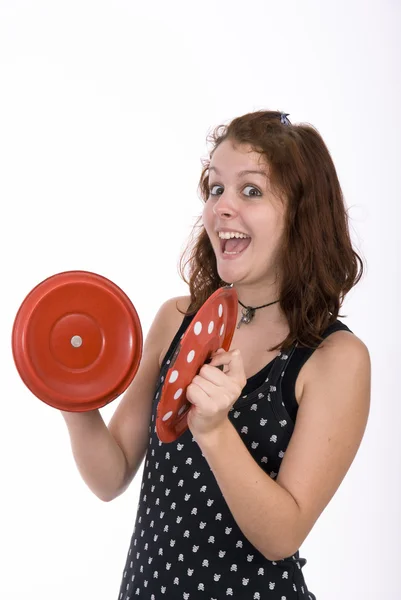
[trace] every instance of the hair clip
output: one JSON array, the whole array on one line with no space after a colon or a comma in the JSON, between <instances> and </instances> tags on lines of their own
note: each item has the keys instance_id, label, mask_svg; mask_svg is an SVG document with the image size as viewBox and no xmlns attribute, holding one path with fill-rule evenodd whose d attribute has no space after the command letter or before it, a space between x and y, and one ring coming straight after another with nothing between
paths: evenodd
<instances>
[{"instance_id":1,"label":"hair clip","mask_svg":"<svg viewBox=\"0 0 401 600\"><path fill-rule=\"evenodd\" d=\"M283 113L282 111L280 119L282 124L287 125L291 125L291 123L288 119L289 113Z\"/></svg>"}]
</instances>

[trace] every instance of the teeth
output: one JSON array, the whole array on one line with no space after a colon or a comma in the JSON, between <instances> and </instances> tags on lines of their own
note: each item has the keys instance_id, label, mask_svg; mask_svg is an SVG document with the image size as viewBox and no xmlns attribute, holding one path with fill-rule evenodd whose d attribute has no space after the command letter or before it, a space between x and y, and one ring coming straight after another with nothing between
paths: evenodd
<instances>
[{"instance_id":1,"label":"teeth","mask_svg":"<svg viewBox=\"0 0 401 600\"><path fill-rule=\"evenodd\" d=\"M220 239L242 238L248 238L251 237L247 235L242 233L236 232L219 232L218 234Z\"/></svg>"}]
</instances>

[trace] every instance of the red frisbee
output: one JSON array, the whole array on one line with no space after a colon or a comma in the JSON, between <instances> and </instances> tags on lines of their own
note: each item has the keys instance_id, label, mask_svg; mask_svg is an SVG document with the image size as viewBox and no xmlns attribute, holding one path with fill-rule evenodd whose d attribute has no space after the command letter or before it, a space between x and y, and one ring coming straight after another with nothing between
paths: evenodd
<instances>
[{"instance_id":1,"label":"red frisbee","mask_svg":"<svg viewBox=\"0 0 401 600\"><path fill-rule=\"evenodd\" d=\"M83 271L68 271L51 276L39 284L29 293L21 305L15 318L12 334L12 348L14 360L20 377L33 394L48 405L65 411L80 412L101 408L123 393L135 376L142 354L142 329L137 313L129 298L117 285L99 274Z\"/></svg>"},{"instance_id":2,"label":"red frisbee","mask_svg":"<svg viewBox=\"0 0 401 600\"><path fill-rule=\"evenodd\" d=\"M156 424L156 432L160 441L167 443L174 441L188 428L187 419L187 414L192 405L186 398L185 392L187 387L203 365L210 357L212 353L222 346L228 352L235 329L237 314L237 293L233 287L223 287L213 293L198 311L184 335L175 352L165 379L157 409Z\"/></svg>"}]
</instances>

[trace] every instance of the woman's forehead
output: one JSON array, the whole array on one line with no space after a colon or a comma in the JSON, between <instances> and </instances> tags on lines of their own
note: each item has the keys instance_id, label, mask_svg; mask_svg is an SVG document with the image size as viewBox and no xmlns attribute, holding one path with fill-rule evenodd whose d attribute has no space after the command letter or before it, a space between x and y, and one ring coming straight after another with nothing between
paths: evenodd
<instances>
[{"instance_id":1,"label":"woman's forehead","mask_svg":"<svg viewBox=\"0 0 401 600\"><path fill-rule=\"evenodd\" d=\"M269 166L266 160L262 154L255 151L249 144L241 144L235 143L231 140L224 140L214 151L210 161L209 171L215 171L218 175L225 171L230 172L234 170L238 172L253 169L260 172L268 177L269 171Z\"/></svg>"}]
</instances>

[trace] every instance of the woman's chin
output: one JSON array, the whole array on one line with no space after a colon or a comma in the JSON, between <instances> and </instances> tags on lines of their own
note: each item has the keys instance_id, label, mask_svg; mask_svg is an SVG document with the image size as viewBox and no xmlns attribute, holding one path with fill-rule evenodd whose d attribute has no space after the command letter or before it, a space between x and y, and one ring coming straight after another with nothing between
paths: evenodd
<instances>
[{"instance_id":1,"label":"woman's chin","mask_svg":"<svg viewBox=\"0 0 401 600\"><path fill-rule=\"evenodd\" d=\"M217 268L218 274L221 280L225 282L230 285L231 284L235 284L243 281L244 277L246 277L246 273L245 273L244 269L240 269L232 267L225 265L219 265L218 263Z\"/></svg>"}]
</instances>

